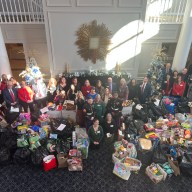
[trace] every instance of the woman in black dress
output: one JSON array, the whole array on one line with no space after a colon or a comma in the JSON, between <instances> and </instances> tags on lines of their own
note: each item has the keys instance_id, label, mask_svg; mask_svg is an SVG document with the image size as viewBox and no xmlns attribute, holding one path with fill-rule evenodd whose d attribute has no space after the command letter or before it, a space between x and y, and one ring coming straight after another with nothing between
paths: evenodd
<instances>
[{"instance_id":1,"label":"woman in black dress","mask_svg":"<svg viewBox=\"0 0 192 192\"><path fill-rule=\"evenodd\" d=\"M114 135L117 131L117 129L115 121L113 119L111 114L109 112L106 116L106 118L103 125L104 132L107 139L108 140L112 142L114 139Z\"/></svg>"}]
</instances>

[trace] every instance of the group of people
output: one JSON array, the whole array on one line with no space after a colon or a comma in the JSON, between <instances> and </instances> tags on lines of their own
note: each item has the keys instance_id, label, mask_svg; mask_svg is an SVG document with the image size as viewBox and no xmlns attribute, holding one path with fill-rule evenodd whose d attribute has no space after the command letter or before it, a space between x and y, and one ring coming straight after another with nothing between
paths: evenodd
<instances>
[{"instance_id":1,"label":"group of people","mask_svg":"<svg viewBox=\"0 0 192 192\"><path fill-rule=\"evenodd\" d=\"M69 84L64 76L61 77L58 82L55 78L50 78L47 87L42 78L34 79L33 84L27 85L25 81L23 81L19 84L13 77L8 79L6 74L3 74L0 84L0 103L6 102L6 115L8 123L12 123L14 119L12 116L12 109L18 107L20 112L23 108L24 113L30 111L32 114L36 109L40 109L46 106L48 102L52 102L58 105L63 105L65 100L72 100L76 106L76 123L81 126L86 128L90 138L92 148L98 148L104 135L108 137L112 137L116 136L122 120L122 103L135 98L139 99L141 103L145 103L146 101L151 95L152 88L148 77L144 77L141 84L137 83L136 79L131 79L128 84L124 78L120 79L119 83L113 81L113 77L108 77L107 81L105 82L98 80L95 85L91 85L87 78L81 87L82 82L78 82L77 77L73 77L72 81ZM187 69L183 69L181 74L176 71L172 71L170 63L167 63L165 67L162 70L162 91L163 95L171 95L180 97L186 94L189 98L192 97L192 84L190 84L188 80L189 75Z\"/></svg>"},{"instance_id":2,"label":"group of people","mask_svg":"<svg viewBox=\"0 0 192 192\"><path fill-rule=\"evenodd\" d=\"M179 72L176 70L172 71L170 62L169 64L168 62L162 71L162 84L161 86L162 90L162 94L166 96L170 96L183 97L183 96L188 97L189 100L192 100L192 85L190 82L191 77L192 77L187 68L184 68L181 73L177 73Z\"/></svg>"}]
</instances>

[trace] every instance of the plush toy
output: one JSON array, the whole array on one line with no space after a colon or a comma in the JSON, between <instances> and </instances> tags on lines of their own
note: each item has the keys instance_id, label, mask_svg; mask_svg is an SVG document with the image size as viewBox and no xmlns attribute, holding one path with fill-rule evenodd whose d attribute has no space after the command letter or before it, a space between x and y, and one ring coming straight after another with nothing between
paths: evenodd
<instances>
[{"instance_id":1,"label":"plush toy","mask_svg":"<svg viewBox=\"0 0 192 192\"><path fill-rule=\"evenodd\" d=\"M177 152L174 146L170 146L170 154L174 161L178 160L177 159Z\"/></svg>"},{"instance_id":2,"label":"plush toy","mask_svg":"<svg viewBox=\"0 0 192 192\"><path fill-rule=\"evenodd\" d=\"M185 138L187 139L191 138L191 132L188 128L186 131L185 129Z\"/></svg>"},{"instance_id":3,"label":"plush toy","mask_svg":"<svg viewBox=\"0 0 192 192\"><path fill-rule=\"evenodd\" d=\"M30 148L28 149L32 150L32 151L42 145L40 144L39 140L40 138L38 134L35 134L33 135L29 138Z\"/></svg>"}]
</instances>

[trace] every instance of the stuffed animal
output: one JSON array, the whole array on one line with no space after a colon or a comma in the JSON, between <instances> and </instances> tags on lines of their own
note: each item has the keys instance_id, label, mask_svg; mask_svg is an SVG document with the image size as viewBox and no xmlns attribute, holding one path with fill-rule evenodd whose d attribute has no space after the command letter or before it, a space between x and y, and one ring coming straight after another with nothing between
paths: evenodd
<instances>
[{"instance_id":1,"label":"stuffed animal","mask_svg":"<svg viewBox=\"0 0 192 192\"><path fill-rule=\"evenodd\" d=\"M185 130L185 138L187 139L191 138L191 133L190 129L186 129L188 130Z\"/></svg>"},{"instance_id":2,"label":"stuffed animal","mask_svg":"<svg viewBox=\"0 0 192 192\"><path fill-rule=\"evenodd\" d=\"M177 159L177 152L174 146L170 146L170 154L174 161L178 160Z\"/></svg>"},{"instance_id":3,"label":"stuffed animal","mask_svg":"<svg viewBox=\"0 0 192 192\"><path fill-rule=\"evenodd\" d=\"M40 144L39 140L40 138L38 134L35 134L29 137L31 138L29 138L30 148L28 149L32 150L32 151L42 145Z\"/></svg>"}]
</instances>

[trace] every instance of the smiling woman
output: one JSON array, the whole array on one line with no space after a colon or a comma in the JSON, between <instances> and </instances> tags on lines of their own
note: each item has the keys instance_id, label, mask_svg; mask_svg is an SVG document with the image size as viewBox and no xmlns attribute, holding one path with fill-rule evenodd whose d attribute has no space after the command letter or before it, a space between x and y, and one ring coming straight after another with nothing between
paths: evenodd
<instances>
[{"instance_id":1,"label":"smiling woman","mask_svg":"<svg viewBox=\"0 0 192 192\"><path fill-rule=\"evenodd\" d=\"M104 60L108 52L108 46L109 46L111 42L110 39L111 33L105 25L105 24L98 25L96 19L89 24L83 24L76 33L77 37L77 41L75 43L78 47L79 50L76 52L86 61L90 60L95 64L97 60Z\"/></svg>"}]
</instances>

